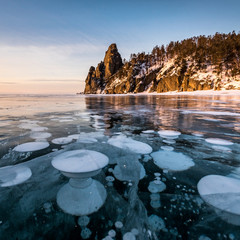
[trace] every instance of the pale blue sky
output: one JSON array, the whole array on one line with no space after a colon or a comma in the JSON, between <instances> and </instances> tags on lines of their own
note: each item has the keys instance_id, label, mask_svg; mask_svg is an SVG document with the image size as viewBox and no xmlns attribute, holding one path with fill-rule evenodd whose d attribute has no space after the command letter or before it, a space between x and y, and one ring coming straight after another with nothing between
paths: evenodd
<instances>
[{"instance_id":1,"label":"pale blue sky","mask_svg":"<svg viewBox=\"0 0 240 240\"><path fill-rule=\"evenodd\" d=\"M126 0L118 1L96 0L92 1L74 0L0 0L0 92L38 93L42 92L53 93L74 93L83 89L84 81L90 65L95 65L102 59L109 44L116 42L123 58L128 59L131 53L135 53L143 51L150 52L155 45L167 44L171 40L178 40L199 35L210 35L216 32L223 32L227 33L233 31L240 32L240 2L232 0L224 1L184 1L178 0L170 1L154 0L144 1L140 0L136 1Z\"/></svg>"}]
</instances>

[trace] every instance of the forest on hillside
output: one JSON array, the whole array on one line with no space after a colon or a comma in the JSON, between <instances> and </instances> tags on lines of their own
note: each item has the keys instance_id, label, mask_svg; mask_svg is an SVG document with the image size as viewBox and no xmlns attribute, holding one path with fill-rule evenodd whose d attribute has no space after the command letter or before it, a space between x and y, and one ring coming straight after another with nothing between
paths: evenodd
<instances>
[{"instance_id":1,"label":"forest on hillside","mask_svg":"<svg viewBox=\"0 0 240 240\"><path fill-rule=\"evenodd\" d=\"M234 30L233 32L227 34L221 33L217 33L214 35L207 36L201 35L197 37L188 38L181 41L171 41L168 45L156 46L153 48L152 52L147 54L144 52L136 54L131 54L129 63L132 65L137 63L137 65L145 63L146 70L147 69L156 64L160 65L164 63L167 59L175 58L175 65L180 66L184 69L184 68L188 60L190 64L194 65L196 70L204 70L209 66L213 66L216 73L221 73L224 69L232 78L240 73L239 63L240 55L240 33L236 34ZM123 63L127 63L125 59Z\"/></svg>"}]
</instances>

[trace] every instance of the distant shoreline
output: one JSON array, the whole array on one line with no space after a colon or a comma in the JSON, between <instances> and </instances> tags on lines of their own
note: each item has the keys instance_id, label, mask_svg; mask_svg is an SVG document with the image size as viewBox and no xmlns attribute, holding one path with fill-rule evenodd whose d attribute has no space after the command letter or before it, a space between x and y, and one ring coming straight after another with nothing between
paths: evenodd
<instances>
[{"instance_id":1,"label":"distant shoreline","mask_svg":"<svg viewBox=\"0 0 240 240\"><path fill-rule=\"evenodd\" d=\"M145 96L152 95L150 96L157 95L188 95L193 96L216 95L240 95L240 90L199 90L197 91L186 91L180 92L174 91L159 93L154 92L150 93L145 92L139 93L133 93L113 94L81 94L77 93L61 94L33 94L35 93L29 94L0 94L0 98L3 97L15 97L13 96L22 97L43 97L41 98L48 97L59 97L63 96L68 97L89 96Z\"/></svg>"},{"instance_id":2,"label":"distant shoreline","mask_svg":"<svg viewBox=\"0 0 240 240\"><path fill-rule=\"evenodd\" d=\"M86 96L130 96L130 95L134 96L159 95L192 95L192 96L196 95L200 96L198 95L240 95L240 90L199 90L197 91L186 91L180 92L174 91L159 93L154 92L152 93L143 92L141 93L132 93L114 94L79 94L77 95Z\"/></svg>"}]
</instances>

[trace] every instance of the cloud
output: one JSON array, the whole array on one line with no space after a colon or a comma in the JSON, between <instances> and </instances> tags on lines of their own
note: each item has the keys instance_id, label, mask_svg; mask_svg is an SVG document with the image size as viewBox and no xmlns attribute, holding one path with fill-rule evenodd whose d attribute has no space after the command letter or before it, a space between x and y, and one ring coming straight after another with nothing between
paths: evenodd
<instances>
[{"instance_id":1,"label":"cloud","mask_svg":"<svg viewBox=\"0 0 240 240\"><path fill-rule=\"evenodd\" d=\"M32 45L28 46L13 46L0 44L0 64L1 68L0 75L0 81L8 81L17 82L34 79L52 81L70 79L70 81L78 79L85 79L90 66L95 65L102 59L106 48L106 46L87 43L85 44L60 44L48 46L36 46Z\"/></svg>"},{"instance_id":2,"label":"cloud","mask_svg":"<svg viewBox=\"0 0 240 240\"><path fill-rule=\"evenodd\" d=\"M80 79L31 79L33 80L29 80L27 81L34 82L67 82L67 83L71 82L75 83L76 82L80 82Z\"/></svg>"},{"instance_id":3,"label":"cloud","mask_svg":"<svg viewBox=\"0 0 240 240\"><path fill-rule=\"evenodd\" d=\"M1 82L0 80L0 84L8 84L6 85L11 84L9 85L14 84L19 84L15 82Z\"/></svg>"}]
</instances>

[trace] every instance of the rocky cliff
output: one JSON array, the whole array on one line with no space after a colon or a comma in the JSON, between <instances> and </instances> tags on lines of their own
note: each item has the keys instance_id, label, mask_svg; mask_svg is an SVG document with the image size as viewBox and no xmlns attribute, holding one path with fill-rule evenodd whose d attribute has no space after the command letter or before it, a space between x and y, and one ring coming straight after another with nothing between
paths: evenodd
<instances>
[{"instance_id":1,"label":"rocky cliff","mask_svg":"<svg viewBox=\"0 0 240 240\"><path fill-rule=\"evenodd\" d=\"M106 52L104 61L98 64L97 68L91 67L85 82L86 83L84 93L87 94L95 94L97 93L112 94L151 92L183 91L232 89L240 89L240 71L239 62L240 50L240 35L236 35L239 37L234 41L231 34L231 44L234 44L230 51L234 52L235 56L227 51L226 53L222 50L220 55L213 51L211 53L211 47L214 48L213 36L209 41L208 46L201 46L202 39L190 39L192 44L187 40L188 45L183 41L177 45L168 45L165 49L163 46L154 48L151 54L140 53L138 54L132 54L130 60L123 64L122 59L118 51L116 44L111 44ZM224 36L224 44L225 42L226 36ZM202 50L206 48L206 53ZM218 41L218 49L219 47L219 39Z\"/></svg>"},{"instance_id":2,"label":"rocky cliff","mask_svg":"<svg viewBox=\"0 0 240 240\"><path fill-rule=\"evenodd\" d=\"M99 63L97 67L96 68L92 66L90 67L88 75L85 82L85 88L84 93L87 94L93 94L100 93L104 92L104 90L109 81L109 80L123 65L121 56L118 51L116 44L111 44L105 54L104 61Z\"/></svg>"}]
</instances>

